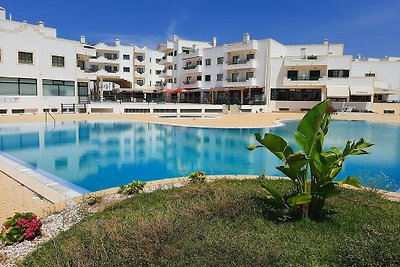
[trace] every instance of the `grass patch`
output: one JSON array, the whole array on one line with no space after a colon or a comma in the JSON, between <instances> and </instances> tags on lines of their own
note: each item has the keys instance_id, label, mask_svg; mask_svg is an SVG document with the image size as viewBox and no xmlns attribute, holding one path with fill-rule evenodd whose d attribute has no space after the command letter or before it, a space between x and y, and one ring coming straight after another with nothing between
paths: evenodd
<instances>
[{"instance_id":1,"label":"grass patch","mask_svg":"<svg viewBox=\"0 0 400 267\"><path fill-rule=\"evenodd\" d=\"M322 221L302 220L281 223L274 215L274 210L263 202L263 192L257 179L245 181L217 181L212 183L194 184L179 188L138 195L90 216L49 242L27 257L19 266L186 266L400 266L400 204L384 200L375 194L353 190L346 190L340 195L327 200L328 215ZM274 186L286 192L290 192L290 183L286 181L274 181Z\"/></svg>"}]
</instances>

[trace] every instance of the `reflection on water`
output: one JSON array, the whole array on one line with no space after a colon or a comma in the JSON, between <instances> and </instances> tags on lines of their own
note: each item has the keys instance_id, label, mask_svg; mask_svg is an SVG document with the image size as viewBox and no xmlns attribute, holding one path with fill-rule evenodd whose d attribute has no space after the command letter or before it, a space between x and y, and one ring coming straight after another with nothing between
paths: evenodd
<instances>
[{"instance_id":1,"label":"reflection on water","mask_svg":"<svg viewBox=\"0 0 400 267\"><path fill-rule=\"evenodd\" d=\"M170 126L146 123L116 122L62 122L51 128L47 128L45 124L36 123L13 125L1 125L0 130L0 150L41 169L67 180L91 191L113 187L135 180L147 181L169 177L186 176L192 171L199 170L205 171L209 174L254 174L281 175L274 167L281 163L265 150L260 149L250 152L245 149L247 145L254 142L253 133L269 131L282 136L293 145L293 134L298 122L289 122L283 127L267 129L208 129ZM374 186L396 190L399 186L399 168L395 161L400 155L400 127L396 125L374 124L363 122L333 122L330 132L326 141L328 145L342 147L347 139L357 139L361 137L376 144L371 150L373 155L355 157L346 162L344 172L340 176L357 175L366 183L374 182ZM383 173L387 179L381 179Z\"/></svg>"}]
</instances>

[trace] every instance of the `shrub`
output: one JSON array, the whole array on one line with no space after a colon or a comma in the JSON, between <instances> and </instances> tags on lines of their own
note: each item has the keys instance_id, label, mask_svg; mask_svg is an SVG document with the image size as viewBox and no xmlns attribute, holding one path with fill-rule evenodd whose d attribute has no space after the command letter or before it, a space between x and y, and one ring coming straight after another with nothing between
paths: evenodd
<instances>
[{"instance_id":1,"label":"shrub","mask_svg":"<svg viewBox=\"0 0 400 267\"><path fill-rule=\"evenodd\" d=\"M94 194L90 194L86 196L85 197L85 202L90 206L92 206L96 204L101 202L102 200L102 196Z\"/></svg>"},{"instance_id":2,"label":"shrub","mask_svg":"<svg viewBox=\"0 0 400 267\"><path fill-rule=\"evenodd\" d=\"M42 224L35 214L30 212L28 213L22 213L16 212L14 216L7 219L4 225L3 229L1 233L1 238L5 245L10 245L19 242L21 242L26 239L30 241L41 234L41 228Z\"/></svg>"},{"instance_id":3,"label":"shrub","mask_svg":"<svg viewBox=\"0 0 400 267\"><path fill-rule=\"evenodd\" d=\"M314 107L306 114L300 122L295 133L295 140L302 150L294 152L292 147L282 138L266 132L263 139L259 133L255 133L255 138L261 145L249 145L247 149L252 150L256 148L263 147L269 150L285 164L276 168L291 179L295 188L295 196L285 199L279 191L267 184L263 184L263 188L269 193L268 197L274 199L287 207L294 206L298 206L303 217L308 217L309 213L314 217L319 217L325 204L325 199L340 192L337 186L345 184L360 187L359 181L354 177L349 177L342 181L334 181L335 177L339 174L343 167L344 162L348 156L369 154L365 149L373 145L361 139L357 141L347 141L343 150L336 147L332 147L328 150L324 150L324 140L328 132L331 115L329 107L329 100L325 100Z\"/></svg>"},{"instance_id":4,"label":"shrub","mask_svg":"<svg viewBox=\"0 0 400 267\"><path fill-rule=\"evenodd\" d=\"M198 171L190 173L189 177L188 177L190 181L196 183L200 183L205 182L206 178L206 173L203 171Z\"/></svg>"},{"instance_id":5,"label":"shrub","mask_svg":"<svg viewBox=\"0 0 400 267\"><path fill-rule=\"evenodd\" d=\"M120 193L128 195L138 194L142 192L146 184L145 182L138 181L134 181L130 183L129 184L120 186L118 193Z\"/></svg>"}]
</instances>

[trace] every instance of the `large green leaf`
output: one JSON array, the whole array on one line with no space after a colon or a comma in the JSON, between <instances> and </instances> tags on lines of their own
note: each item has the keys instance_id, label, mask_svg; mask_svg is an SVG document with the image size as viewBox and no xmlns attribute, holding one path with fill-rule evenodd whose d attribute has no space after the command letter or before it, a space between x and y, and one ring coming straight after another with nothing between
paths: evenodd
<instances>
[{"instance_id":1,"label":"large green leaf","mask_svg":"<svg viewBox=\"0 0 400 267\"><path fill-rule=\"evenodd\" d=\"M300 205L305 204L311 202L312 198L311 194L305 193L303 193L296 196L292 197L287 200L287 203L292 206L296 205Z\"/></svg>"},{"instance_id":2,"label":"large green leaf","mask_svg":"<svg viewBox=\"0 0 400 267\"><path fill-rule=\"evenodd\" d=\"M305 153L305 154L309 156L312 149L315 145L316 138L319 132L325 132L329 124L329 114L328 110L329 104L329 100L325 100L312 108L307 113L300 122L298 126L297 130L295 134L295 138L298 145L302 147ZM320 129L322 125L323 129Z\"/></svg>"},{"instance_id":3,"label":"large green leaf","mask_svg":"<svg viewBox=\"0 0 400 267\"><path fill-rule=\"evenodd\" d=\"M293 150L292 149L284 139L276 135L268 133L265 133L264 138L261 138L261 136L259 133L255 133L255 137L257 141L269 150L280 159L283 161L286 161L286 159L289 155L293 154Z\"/></svg>"},{"instance_id":4,"label":"large green leaf","mask_svg":"<svg viewBox=\"0 0 400 267\"><path fill-rule=\"evenodd\" d=\"M337 184L341 185L345 184L353 186L359 188L361 188L361 185L358 179L354 177L349 177L351 176L347 177L345 180L339 181L338 180Z\"/></svg>"},{"instance_id":5,"label":"large green leaf","mask_svg":"<svg viewBox=\"0 0 400 267\"><path fill-rule=\"evenodd\" d=\"M272 196L272 198L276 200L276 201L282 205L286 206L286 204L283 197L280 192L276 189L268 185L267 183L263 183L261 186Z\"/></svg>"},{"instance_id":6,"label":"large green leaf","mask_svg":"<svg viewBox=\"0 0 400 267\"><path fill-rule=\"evenodd\" d=\"M295 172L297 172L307 164L309 160L307 158L305 154L304 154L300 151L299 151L294 154L290 155L286 160L287 163L291 169Z\"/></svg>"}]
</instances>

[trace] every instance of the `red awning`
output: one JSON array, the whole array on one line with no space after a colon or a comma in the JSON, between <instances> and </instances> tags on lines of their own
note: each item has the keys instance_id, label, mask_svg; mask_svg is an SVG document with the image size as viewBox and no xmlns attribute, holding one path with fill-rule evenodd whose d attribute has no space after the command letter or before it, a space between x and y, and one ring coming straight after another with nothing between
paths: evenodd
<instances>
[{"instance_id":1,"label":"red awning","mask_svg":"<svg viewBox=\"0 0 400 267\"><path fill-rule=\"evenodd\" d=\"M162 91L165 93L188 93L191 91L186 89L180 88L177 89L167 89Z\"/></svg>"}]
</instances>

